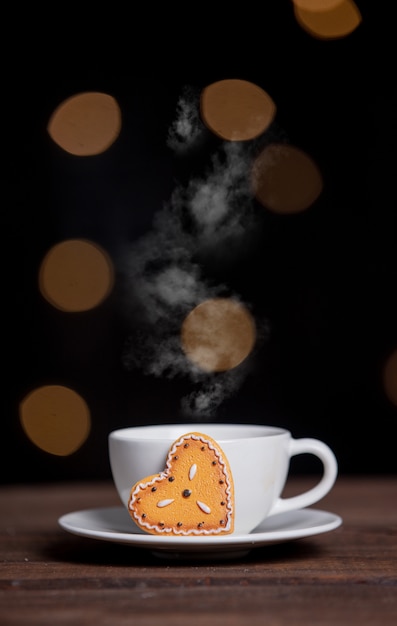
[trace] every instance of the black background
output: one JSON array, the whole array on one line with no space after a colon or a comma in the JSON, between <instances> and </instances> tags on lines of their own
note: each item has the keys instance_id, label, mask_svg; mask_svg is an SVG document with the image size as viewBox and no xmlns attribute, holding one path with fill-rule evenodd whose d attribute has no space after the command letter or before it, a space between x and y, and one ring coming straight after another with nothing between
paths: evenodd
<instances>
[{"instance_id":1,"label":"black background","mask_svg":"<svg viewBox=\"0 0 397 626\"><path fill-rule=\"evenodd\" d=\"M111 5L104 13L58 8L56 14L7 10L3 25L10 35L2 50L3 165L2 176L4 346L1 477L3 483L73 479L100 479L110 476L107 455L107 434L115 428L136 424L184 421L179 400L192 386L185 378L152 377L126 367L122 356L134 325L124 304L128 285L121 260L126 250L151 230L154 217L170 197L176 184L184 183L201 171L222 142L208 133L201 152L185 158L176 157L166 144L167 131L175 118L178 99L186 86L198 92L210 83L230 77L251 81L263 88L276 102L277 116L268 134L300 147L313 157L323 173L325 188L313 207L299 215L281 216L256 206L260 226L255 243L242 252L235 265L218 260L205 267L212 281L224 281L250 303L258 318L266 320L269 332L239 390L221 404L213 421L266 423L288 427L295 437L319 437L335 450L341 473L396 473L397 408L386 398L382 385L382 370L386 357L397 348L396 115L395 38L390 35L391 8L357 1L364 20L357 30L344 39L325 41L310 36L295 22L291 2L276 0L258 5L229 6L226 13L213 14L214 7L189 6L179 10ZM71 237L87 238L101 244L112 257L117 270L115 290L104 304L88 313L65 315L50 306L37 291L37 273L43 257L53 244ZM38 450L24 435L18 416L18 403L32 388L52 383L70 386L87 400L92 414L92 430L86 443L70 457L56 457ZM52 143L45 128L56 106L72 94L92 90L112 94L120 105L124 123L119 139L105 154L92 158L73 158ZM301 459L296 469L309 473L314 467Z\"/></svg>"}]
</instances>

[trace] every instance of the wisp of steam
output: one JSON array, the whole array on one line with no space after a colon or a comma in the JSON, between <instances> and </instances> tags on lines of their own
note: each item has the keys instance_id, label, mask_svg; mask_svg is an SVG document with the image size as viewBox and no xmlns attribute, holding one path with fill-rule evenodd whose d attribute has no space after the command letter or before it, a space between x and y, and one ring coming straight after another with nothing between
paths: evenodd
<instances>
[{"instance_id":1,"label":"wisp of steam","mask_svg":"<svg viewBox=\"0 0 397 626\"><path fill-rule=\"evenodd\" d=\"M256 219L249 182L251 160L250 146L243 142L223 142L212 155L204 176L191 178L187 184L177 186L164 206L156 213L151 230L132 245L125 255L124 264L125 280L128 287L128 306L132 329L124 352L124 365L130 369L138 368L147 375L166 378L187 377L195 389L181 399L181 412L185 418L193 420L211 419L223 401L231 396L240 388L250 369L251 359L247 359L236 368L223 372L212 373L204 372L187 358L181 347L180 331L182 322L188 313L203 300L220 296L242 301L240 296L226 284L215 282L206 274L204 267L206 258L218 259L229 266L237 262L239 246L254 232ZM167 146L180 157L189 154L203 144L207 131L199 117L198 98L192 88L186 88L177 105L177 117L168 131ZM263 321L257 323L257 343L267 335L267 323Z\"/></svg>"}]
</instances>

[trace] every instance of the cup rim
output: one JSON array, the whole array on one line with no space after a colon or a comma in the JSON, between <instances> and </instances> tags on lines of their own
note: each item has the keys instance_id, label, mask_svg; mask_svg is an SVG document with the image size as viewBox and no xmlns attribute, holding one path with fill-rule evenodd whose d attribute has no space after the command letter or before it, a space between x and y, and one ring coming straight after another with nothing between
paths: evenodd
<instances>
[{"instance_id":1,"label":"cup rim","mask_svg":"<svg viewBox=\"0 0 397 626\"><path fill-rule=\"evenodd\" d=\"M244 423L220 423L216 422L204 423L168 423L145 424L123 427L111 431L108 436L109 440L137 442L143 442L168 441L171 443L188 432L200 432L222 442L228 442L237 441L243 438L244 440L291 435L290 431L283 427L264 424ZM219 430L218 434L210 434L213 429ZM223 435L222 431L234 433L230 435ZM155 436L158 431L162 431L161 435ZM150 432L150 436L146 435Z\"/></svg>"}]
</instances>

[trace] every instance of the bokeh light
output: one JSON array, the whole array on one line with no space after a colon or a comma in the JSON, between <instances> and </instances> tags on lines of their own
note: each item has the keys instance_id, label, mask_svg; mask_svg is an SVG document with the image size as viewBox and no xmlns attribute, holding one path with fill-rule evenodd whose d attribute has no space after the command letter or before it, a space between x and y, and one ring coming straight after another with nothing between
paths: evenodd
<instances>
[{"instance_id":1,"label":"bokeh light","mask_svg":"<svg viewBox=\"0 0 397 626\"><path fill-rule=\"evenodd\" d=\"M72 389L59 385L47 385L36 389L26 395L20 404L20 420L25 433L32 443L45 452L59 456L67 456L79 449L86 440L89 434L91 426L90 412L84 399Z\"/></svg>"},{"instance_id":2,"label":"bokeh light","mask_svg":"<svg viewBox=\"0 0 397 626\"><path fill-rule=\"evenodd\" d=\"M277 321L279 303L267 302L261 273L264 268L273 277L273 252L280 249L278 240L273 246L273 227L293 229L295 215L314 207L315 211L300 223L321 246L321 205L316 203L325 185L319 164L336 165L337 181L346 163L340 164L340 150L332 153L335 128L354 138L355 124L365 107L353 107L352 93L361 82L351 81L359 48L328 44L355 32L363 19L354 0L289 0L289 20L284 24L277 13L270 27L277 32L277 45L258 47L245 71L230 75L227 65L218 70L215 58L203 89L186 87L177 107L173 139L168 144L179 158L168 161L162 176L167 179L169 161L176 178L187 182L185 191L180 182L163 214L156 214L154 232L140 241L138 236L147 226L147 207L156 212L157 200L150 197L151 177L143 175L145 162L159 158L158 147L165 137L168 107L175 107L174 86L170 81L171 105L156 88L154 101L143 100L160 121L151 144L152 116L145 128L134 90L118 84L129 119L124 129L120 104L108 93L87 90L92 85L117 85L116 78L96 82L95 75L85 70L64 101L65 79L54 80L48 91L52 115L46 114L45 148L51 147L51 158L64 157L56 164L58 192L62 195L61 214L55 216L59 242L51 241L39 268L37 286L44 300L57 310L56 326L65 322L69 333L75 328L67 314L92 311L106 300L114 288L115 268L107 252L94 241L80 238L60 240L72 231L76 237L98 233L97 224L84 211L77 213L78 202L94 202L102 192L112 225L112 247L124 249L125 239L139 240L131 255L135 267L126 271L132 296L128 292L126 310L133 309L132 320L142 314L142 331L135 346L131 340L131 364L158 378L186 374L201 383L191 415L197 416L201 407L216 406L238 388L247 368L240 367L256 347L258 329L248 307L237 299L212 297L215 293L236 292L258 299ZM54 455L70 455L84 443L90 431L90 412L84 399L67 387L48 385L28 394L19 407L24 434L39 448ZM385 396L397 408L397 349L385 363L382 382ZM219 141L202 142L211 134L222 141L221 150L211 155L212 167L201 177L190 176L190 167L200 169L208 153L199 154L198 148L218 146ZM303 106L307 144L320 147L313 149L314 158L300 147L288 144L288 136L301 135ZM99 373L94 368L87 374L79 349L74 354L76 369L94 385ZM330 124L324 104L337 102L341 116ZM128 134L107 159L88 159L113 148L122 130ZM316 57L322 73L305 71L307 59ZM290 54L275 58L278 51L297 35ZM322 314L322 290L313 308L313 321ZM288 111L297 86L301 94L290 115ZM288 326L281 340L294 350ZM130 210L132 204L144 206L145 218ZM255 278L260 284L261 296L249 291ZM128 153L119 173L118 159L126 146ZM179 327L180 306L190 311ZM370 98L367 105L375 123L376 110ZM268 221L266 211L287 217ZM84 357L91 349L94 333L84 346ZM253 250L263 233L265 242L262 250ZM303 323L312 336L319 328ZM292 315L292 324L298 324L300 310ZM270 286L282 284L275 273ZM116 238L126 224L127 237ZM66 179L67 193L61 184L60 172ZM136 142L135 124L143 133ZM258 84L238 77L257 77ZM90 324L90 316L85 314L80 321ZM252 196L265 210L252 205ZM335 66L332 85L327 79ZM109 367L104 358L96 366ZM244 64L231 62L232 67L242 68ZM219 372L229 372L222 376L208 376ZM346 73L341 69L346 54ZM350 231L342 225L341 236ZM239 263L236 273L229 265ZM68 361L73 361L73 343ZM361 44L360 36L350 44ZM255 266L245 270L244 262ZM124 188L129 196L124 203ZM270 224L269 232L260 230ZM302 54L298 49L303 40Z\"/></svg>"},{"instance_id":3,"label":"bokeh light","mask_svg":"<svg viewBox=\"0 0 397 626\"><path fill-rule=\"evenodd\" d=\"M39 289L44 298L53 306L64 312L77 312L89 310L99 305L110 293L113 287L114 279L114 271L112 262L106 252L95 243L79 239L71 239L58 243L49 250L42 262L39 272Z\"/></svg>"},{"instance_id":4,"label":"bokeh light","mask_svg":"<svg viewBox=\"0 0 397 626\"><path fill-rule=\"evenodd\" d=\"M276 107L271 97L257 85L245 80L227 79L210 84L201 92L200 108L202 120L211 131L222 139L232 141L245 141L253 139L263 133L271 125L276 113Z\"/></svg>"},{"instance_id":5,"label":"bokeh light","mask_svg":"<svg viewBox=\"0 0 397 626\"><path fill-rule=\"evenodd\" d=\"M115 142L119 135L121 127L121 112L117 101L110 95L98 92L85 92L77 94L62 102L53 113L47 125L47 131L54 142L67 152L77 156L93 156L104 152Z\"/></svg>"},{"instance_id":6,"label":"bokeh light","mask_svg":"<svg viewBox=\"0 0 397 626\"><path fill-rule=\"evenodd\" d=\"M252 184L255 197L266 208L276 213L283 213L288 214L300 212L310 207L319 196L323 188L322 176L315 162L303 151L296 147L286 144L278 144L274 143L269 145L258 155L253 164L252 171Z\"/></svg>"},{"instance_id":7,"label":"bokeh light","mask_svg":"<svg viewBox=\"0 0 397 626\"><path fill-rule=\"evenodd\" d=\"M386 395L392 404L397 405L397 350L394 350L389 356L385 363L383 374L383 382L384 388Z\"/></svg>"},{"instance_id":8,"label":"bokeh light","mask_svg":"<svg viewBox=\"0 0 397 626\"><path fill-rule=\"evenodd\" d=\"M316 38L327 40L328 39L337 39L345 37L349 35L357 29L362 20L361 14L357 6L353 0L316 0L293 0L295 17L298 23L307 33Z\"/></svg>"},{"instance_id":9,"label":"bokeh light","mask_svg":"<svg viewBox=\"0 0 397 626\"><path fill-rule=\"evenodd\" d=\"M305 10L317 12L328 11L345 2L345 0L291 0L295 6Z\"/></svg>"},{"instance_id":10,"label":"bokeh light","mask_svg":"<svg viewBox=\"0 0 397 626\"><path fill-rule=\"evenodd\" d=\"M253 349L256 339L256 329L254 320L247 308L236 300L225 298L214 298L202 302L189 313L182 324L181 333L182 346L188 358L201 369L210 372L219 372L233 369L243 362Z\"/></svg>"}]
</instances>

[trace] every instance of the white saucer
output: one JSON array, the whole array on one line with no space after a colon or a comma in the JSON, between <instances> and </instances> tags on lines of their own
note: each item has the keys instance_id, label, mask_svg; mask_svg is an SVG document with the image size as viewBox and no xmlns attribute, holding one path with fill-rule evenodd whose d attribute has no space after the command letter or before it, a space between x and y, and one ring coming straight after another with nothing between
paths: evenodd
<instances>
[{"instance_id":1,"label":"white saucer","mask_svg":"<svg viewBox=\"0 0 397 626\"><path fill-rule=\"evenodd\" d=\"M130 516L124 507L116 507L98 508L72 512L59 518L58 523L65 530L76 535L148 549L158 556L178 558L187 558L191 557L208 558L213 557L230 558L244 555L254 548L288 541L328 532L342 525L342 518L330 512L309 508L301 509L272 516L263 522L249 534L233 534L220 536L179 537L154 535L148 534L133 526Z\"/></svg>"}]
</instances>

